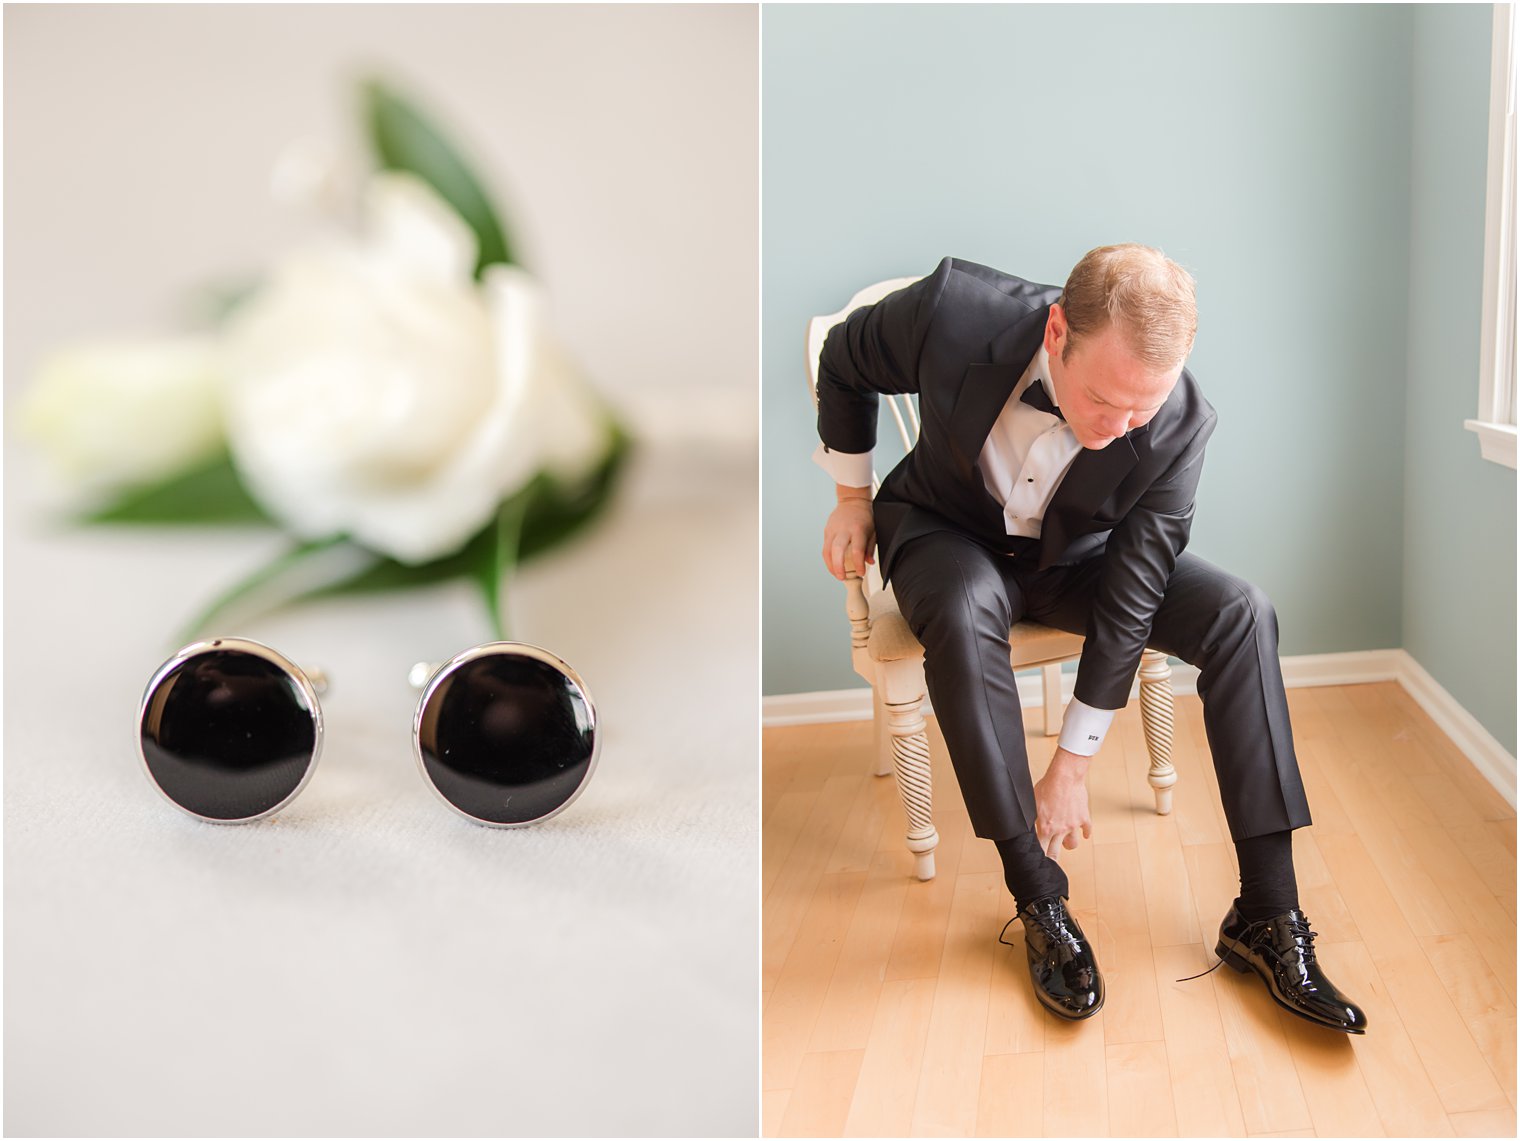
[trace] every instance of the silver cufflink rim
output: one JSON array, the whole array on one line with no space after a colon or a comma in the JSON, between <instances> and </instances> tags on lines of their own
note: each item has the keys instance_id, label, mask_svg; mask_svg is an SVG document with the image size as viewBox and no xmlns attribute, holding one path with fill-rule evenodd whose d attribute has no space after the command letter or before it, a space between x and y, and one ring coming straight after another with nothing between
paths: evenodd
<instances>
[{"instance_id":1,"label":"silver cufflink rim","mask_svg":"<svg viewBox=\"0 0 1520 1141\"><path fill-rule=\"evenodd\" d=\"M530 827L551 819L568 809L585 791L596 771L601 748L601 730L595 700L581 675L562 658L541 646L520 641L492 641L473 646L440 663L416 663L409 672L409 683L420 692L412 722L412 748L414 760L425 784L449 809L473 823L495 828L515 828ZM547 665L563 674L579 691L586 705L591 724L591 753L585 773L574 791L560 804L546 813L528 820L507 822L490 820L470 813L446 797L434 781L425 764L421 740L423 720L430 700L442 683L463 666L479 659L503 654L524 657Z\"/></svg>"},{"instance_id":2,"label":"silver cufflink rim","mask_svg":"<svg viewBox=\"0 0 1520 1141\"><path fill-rule=\"evenodd\" d=\"M224 636L190 643L177 651L156 669L145 688L137 709L136 726L136 745L142 770L152 787L175 808L192 817L212 824L231 825L251 823L271 817L293 802L309 783L316 770L323 747L325 725L318 694L326 691L328 684L325 673L319 669L303 669L278 651L263 643L244 637ZM226 818L205 816L179 802L161 785L151 769L143 740L145 720L154 697L168 676L197 656L216 651L237 651L264 659L285 672L300 690L313 723L313 744L311 757L300 780L289 794L272 807L251 816Z\"/></svg>"}]
</instances>

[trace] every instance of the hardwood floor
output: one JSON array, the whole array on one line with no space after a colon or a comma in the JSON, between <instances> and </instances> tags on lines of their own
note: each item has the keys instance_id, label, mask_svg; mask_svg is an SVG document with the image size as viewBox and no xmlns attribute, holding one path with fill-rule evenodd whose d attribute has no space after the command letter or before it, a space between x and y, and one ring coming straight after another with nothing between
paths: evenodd
<instances>
[{"instance_id":1,"label":"hardwood floor","mask_svg":"<svg viewBox=\"0 0 1520 1141\"><path fill-rule=\"evenodd\" d=\"M993 845L972 835L938 727L932 721L938 877L917 883L903 841L904 819L891 778L870 776L871 725L861 722L769 729L764 733L763 1129L766 1136L1450 1136L1516 1135L1515 814L1396 683L1289 690L1297 749L1315 824L1294 834L1300 895L1328 975L1368 1012L1369 1034L1357 1039L1320 1029L1276 1008L1257 979L1225 970L1177 983L1212 964L1214 936L1239 882L1195 696L1178 698L1175 810L1169 818L1154 815L1137 702L1122 712L1090 775L1094 837L1064 857L1074 911L1095 945L1108 988L1105 1009L1083 1024L1045 1015L1032 996L1017 923L1000 946L997 932L1013 913ZM1055 746L1040 734L1036 710L1025 725L1037 776Z\"/></svg>"}]
</instances>

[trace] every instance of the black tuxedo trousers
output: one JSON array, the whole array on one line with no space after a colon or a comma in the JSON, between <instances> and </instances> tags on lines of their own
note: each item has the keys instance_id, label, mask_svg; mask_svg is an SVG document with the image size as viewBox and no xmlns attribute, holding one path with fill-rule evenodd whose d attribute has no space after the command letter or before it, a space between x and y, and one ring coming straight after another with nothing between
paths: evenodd
<instances>
[{"instance_id":1,"label":"black tuxedo trousers","mask_svg":"<svg viewBox=\"0 0 1520 1141\"><path fill-rule=\"evenodd\" d=\"M938 531L913 538L898 551L891 578L901 612L924 647L928 689L976 835L997 841L1033 831L1036 807L1009 642L1010 626L1024 618L1077 634L1085 633L1106 554L1039 571L1035 540L1011 554L995 551L958 531ZM1178 558L1153 621L1146 645L1198 667L1204 724L1233 841L1310 825L1311 819L1294 750L1278 654L1276 613L1260 589L1184 550Z\"/></svg>"}]
</instances>

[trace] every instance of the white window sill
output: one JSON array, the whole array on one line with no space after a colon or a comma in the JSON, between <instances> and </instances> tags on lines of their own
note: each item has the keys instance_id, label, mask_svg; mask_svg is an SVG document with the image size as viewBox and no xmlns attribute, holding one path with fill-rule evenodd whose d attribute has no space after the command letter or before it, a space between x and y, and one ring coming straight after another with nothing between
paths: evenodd
<instances>
[{"instance_id":1,"label":"white window sill","mask_svg":"<svg viewBox=\"0 0 1520 1141\"><path fill-rule=\"evenodd\" d=\"M1517 431L1516 426L1473 420L1465 420L1464 427L1478 435L1483 458L1503 465L1516 470L1516 447Z\"/></svg>"}]
</instances>

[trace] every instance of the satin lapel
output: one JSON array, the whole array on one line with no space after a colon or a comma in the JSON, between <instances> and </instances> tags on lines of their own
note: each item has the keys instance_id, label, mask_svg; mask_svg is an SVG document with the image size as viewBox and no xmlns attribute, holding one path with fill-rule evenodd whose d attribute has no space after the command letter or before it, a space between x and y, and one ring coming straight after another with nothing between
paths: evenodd
<instances>
[{"instance_id":1,"label":"satin lapel","mask_svg":"<svg viewBox=\"0 0 1520 1141\"><path fill-rule=\"evenodd\" d=\"M1101 450L1085 449L1079 453L1053 496L1043 519L1041 532L1040 569L1052 564L1093 517L1101 505L1139 461L1138 448L1149 449L1148 429L1142 427L1131 436L1120 437Z\"/></svg>"},{"instance_id":2,"label":"satin lapel","mask_svg":"<svg viewBox=\"0 0 1520 1141\"><path fill-rule=\"evenodd\" d=\"M989 344L990 362L970 364L965 373L952 415L952 438L958 458L965 467L974 466L992 426L1039 346L1043 336L1049 307L1045 306L1032 311L997 335Z\"/></svg>"},{"instance_id":3,"label":"satin lapel","mask_svg":"<svg viewBox=\"0 0 1520 1141\"><path fill-rule=\"evenodd\" d=\"M954 407L952 435L958 458L964 468L974 466L995 421L1005 406L1023 371L1023 365L997 363L970 364L965 373L959 397Z\"/></svg>"}]
</instances>

